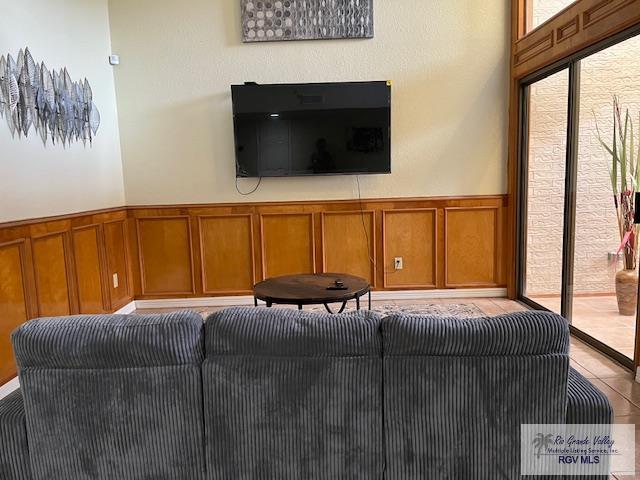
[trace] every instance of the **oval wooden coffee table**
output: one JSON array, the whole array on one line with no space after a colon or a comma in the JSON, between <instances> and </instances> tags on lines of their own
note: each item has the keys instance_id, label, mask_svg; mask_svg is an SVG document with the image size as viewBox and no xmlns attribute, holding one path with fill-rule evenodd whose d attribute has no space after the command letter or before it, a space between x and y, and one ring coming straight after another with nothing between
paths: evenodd
<instances>
[{"instance_id":1,"label":"oval wooden coffee table","mask_svg":"<svg viewBox=\"0 0 640 480\"><path fill-rule=\"evenodd\" d=\"M343 312L349 300L355 300L357 309L360 310L360 298L368 293L370 311L371 307L371 287L366 280L355 276L344 274L325 273L323 274L312 274L294 275L272 278L256 284L254 288L254 305L258 307L258 300L264 301L270 309L274 304L291 305L297 305L300 311L306 305L324 305L329 313L334 313L328 305L332 303L343 303L338 313ZM336 282L344 283L344 289L336 289Z\"/></svg>"}]
</instances>

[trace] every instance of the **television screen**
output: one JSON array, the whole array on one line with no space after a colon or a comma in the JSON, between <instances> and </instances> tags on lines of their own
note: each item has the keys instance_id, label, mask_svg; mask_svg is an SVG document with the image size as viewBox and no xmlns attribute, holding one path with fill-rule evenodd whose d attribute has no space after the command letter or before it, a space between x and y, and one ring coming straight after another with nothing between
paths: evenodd
<instances>
[{"instance_id":1,"label":"television screen","mask_svg":"<svg viewBox=\"0 0 640 480\"><path fill-rule=\"evenodd\" d=\"M390 173L390 133L391 95L390 82L358 82L348 83L259 85L251 84L232 86L236 156L236 172L238 177L265 177L348 174L377 174Z\"/></svg>"}]
</instances>

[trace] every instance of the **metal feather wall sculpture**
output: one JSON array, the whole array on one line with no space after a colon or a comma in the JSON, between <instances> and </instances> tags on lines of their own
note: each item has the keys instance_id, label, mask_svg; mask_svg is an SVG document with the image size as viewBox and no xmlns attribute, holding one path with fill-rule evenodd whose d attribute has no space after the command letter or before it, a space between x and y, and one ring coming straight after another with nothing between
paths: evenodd
<instances>
[{"instance_id":1,"label":"metal feather wall sculpture","mask_svg":"<svg viewBox=\"0 0 640 480\"><path fill-rule=\"evenodd\" d=\"M100 125L100 114L93 100L93 93L88 80L74 82L66 69L50 71L43 62L39 64L35 62L28 48L20 50L16 60L9 54L0 56L0 119L4 118L13 137L27 137L31 129L39 135L45 146L49 138L53 144L60 143L65 147L81 140L86 147L87 140L91 145Z\"/></svg>"}]
</instances>

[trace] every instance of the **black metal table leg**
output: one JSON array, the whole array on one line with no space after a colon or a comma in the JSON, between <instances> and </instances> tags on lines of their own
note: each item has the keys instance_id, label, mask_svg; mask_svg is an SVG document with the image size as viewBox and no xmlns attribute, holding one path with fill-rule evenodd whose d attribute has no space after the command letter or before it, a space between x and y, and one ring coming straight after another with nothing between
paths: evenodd
<instances>
[{"instance_id":1,"label":"black metal table leg","mask_svg":"<svg viewBox=\"0 0 640 480\"><path fill-rule=\"evenodd\" d=\"M267 308L271 308L272 306L272 302L269 302L268 300L267 304Z\"/></svg>"},{"instance_id":2,"label":"black metal table leg","mask_svg":"<svg viewBox=\"0 0 640 480\"><path fill-rule=\"evenodd\" d=\"M372 309L371 296L371 290L369 290L368 295L368 307L370 311Z\"/></svg>"},{"instance_id":3,"label":"black metal table leg","mask_svg":"<svg viewBox=\"0 0 640 480\"><path fill-rule=\"evenodd\" d=\"M303 310L303 305L301 304L298 305L298 310L301 310L299 311Z\"/></svg>"},{"instance_id":4,"label":"black metal table leg","mask_svg":"<svg viewBox=\"0 0 640 480\"><path fill-rule=\"evenodd\" d=\"M360 309L360 297L356 297L356 308L358 312Z\"/></svg>"},{"instance_id":5,"label":"black metal table leg","mask_svg":"<svg viewBox=\"0 0 640 480\"><path fill-rule=\"evenodd\" d=\"M337 312L338 314L343 313L346 307L347 303L346 301L344 302L343 302L342 306L338 312ZM326 310L331 314L335 314L326 303L324 305Z\"/></svg>"},{"instance_id":6,"label":"black metal table leg","mask_svg":"<svg viewBox=\"0 0 640 480\"><path fill-rule=\"evenodd\" d=\"M257 307L258 307L258 301L257 297L254 297L254 306Z\"/></svg>"}]
</instances>

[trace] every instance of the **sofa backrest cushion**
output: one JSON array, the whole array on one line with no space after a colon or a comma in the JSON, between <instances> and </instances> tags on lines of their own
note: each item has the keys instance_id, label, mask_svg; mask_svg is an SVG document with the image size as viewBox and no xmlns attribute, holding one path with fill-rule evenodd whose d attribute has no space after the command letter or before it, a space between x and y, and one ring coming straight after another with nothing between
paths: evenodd
<instances>
[{"instance_id":1,"label":"sofa backrest cushion","mask_svg":"<svg viewBox=\"0 0 640 480\"><path fill-rule=\"evenodd\" d=\"M428 478L498 478L520 478L520 430L522 424L564 424L567 401L567 389L569 332L567 322L557 315L542 313L524 313L491 318L469 319L408 316L393 316L383 320L385 421L387 480L406 480Z\"/></svg>"},{"instance_id":2,"label":"sofa backrest cushion","mask_svg":"<svg viewBox=\"0 0 640 480\"><path fill-rule=\"evenodd\" d=\"M37 319L26 323L15 331L12 338L18 363L23 367L101 369L150 367L201 363L204 357L203 344L203 321L199 315L189 312L178 312L159 315L115 315L75 316Z\"/></svg>"},{"instance_id":3,"label":"sofa backrest cushion","mask_svg":"<svg viewBox=\"0 0 640 480\"><path fill-rule=\"evenodd\" d=\"M421 355L426 356L479 356L506 355L567 354L569 347L569 330L567 321L561 317L552 313L532 311L485 318L452 318L433 316L394 315L385 319L382 325L385 356Z\"/></svg>"},{"instance_id":4,"label":"sofa backrest cushion","mask_svg":"<svg viewBox=\"0 0 640 480\"><path fill-rule=\"evenodd\" d=\"M299 312L290 309L227 309L208 318L206 326L207 357L203 366L207 470L209 479L229 479L258 478L288 480L307 478L383 478L382 397L382 353L379 333L380 317L368 312L340 315Z\"/></svg>"},{"instance_id":5,"label":"sofa backrest cushion","mask_svg":"<svg viewBox=\"0 0 640 480\"><path fill-rule=\"evenodd\" d=\"M307 357L356 356L380 356L381 340L379 333L380 318L374 314L364 311L335 315L313 312L301 312L278 308L231 308L219 314L210 316L206 324L206 347L207 355L233 355L242 354L264 356Z\"/></svg>"},{"instance_id":6,"label":"sofa backrest cushion","mask_svg":"<svg viewBox=\"0 0 640 480\"><path fill-rule=\"evenodd\" d=\"M109 479L130 480L146 478L161 480L188 480L204 476L204 444L201 371L203 352L203 320L197 313L139 316L82 316L54 319L39 319L20 327L13 335L25 405L31 464L35 479L65 478L81 480Z\"/></svg>"}]
</instances>

